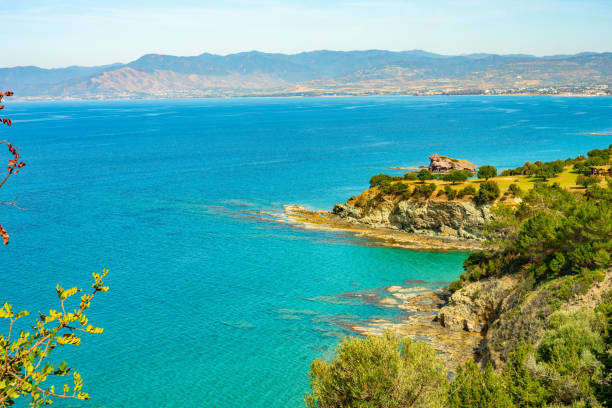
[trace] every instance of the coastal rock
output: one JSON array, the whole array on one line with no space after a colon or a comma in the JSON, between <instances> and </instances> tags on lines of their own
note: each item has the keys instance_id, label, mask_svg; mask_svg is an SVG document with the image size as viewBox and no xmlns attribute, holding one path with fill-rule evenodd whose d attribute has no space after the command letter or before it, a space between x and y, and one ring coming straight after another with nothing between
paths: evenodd
<instances>
[{"instance_id":1,"label":"coastal rock","mask_svg":"<svg viewBox=\"0 0 612 408\"><path fill-rule=\"evenodd\" d=\"M442 236L478 240L483 240L481 228L492 217L489 205L477 205L469 201L440 201L430 200L420 201L408 199L396 201L385 197L360 208L346 204L336 204L332 212L344 219L377 228L384 228L397 229L418 234Z\"/></svg>"},{"instance_id":2,"label":"coastal rock","mask_svg":"<svg viewBox=\"0 0 612 408\"><path fill-rule=\"evenodd\" d=\"M342 218L359 218L362 216L362 212L359 208L352 206L347 205L338 203L333 208L332 212Z\"/></svg>"},{"instance_id":3,"label":"coastal rock","mask_svg":"<svg viewBox=\"0 0 612 408\"><path fill-rule=\"evenodd\" d=\"M519 278L512 276L503 276L505 277L485 280L472 283L466 286L452 294L447 305L441 308L438 314L438 319L442 325L452 330L463 330L471 332L481 332L504 311L507 297L515 288Z\"/></svg>"}]
</instances>

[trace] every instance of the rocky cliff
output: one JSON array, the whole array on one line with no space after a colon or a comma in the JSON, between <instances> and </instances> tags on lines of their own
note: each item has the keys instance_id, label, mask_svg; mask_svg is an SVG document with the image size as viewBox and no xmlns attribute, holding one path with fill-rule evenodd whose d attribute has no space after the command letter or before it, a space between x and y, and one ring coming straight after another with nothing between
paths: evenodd
<instances>
[{"instance_id":1,"label":"rocky cliff","mask_svg":"<svg viewBox=\"0 0 612 408\"><path fill-rule=\"evenodd\" d=\"M545 327L546 318L557 310L566 311L575 311L583 307L592 308L601 303L604 296L612 290L612 269L599 273L596 279L585 279L577 275L561 277L538 285L529 278L520 274L511 275L478 281L468 284L451 295L447 304L438 311L438 322L453 331L465 331L484 334L478 354L482 363L490 362L499 368L506 359L509 351L515 348L521 341L537 345Z\"/></svg>"},{"instance_id":2,"label":"rocky cliff","mask_svg":"<svg viewBox=\"0 0 612 408\"><path fill-rule=\"evenodd\" d=\"M479 240L483 239L481 228L492 217L489 205L477 205L470 201L447 201L404 199L392 197L381 197L369 201L363 207L356 206L353 199L344 204L336 204L333 209L333 213L345 220L376 228L385 228L401 230L418 234L451 237L464 239Z\"/></svg>"}]
</instances>

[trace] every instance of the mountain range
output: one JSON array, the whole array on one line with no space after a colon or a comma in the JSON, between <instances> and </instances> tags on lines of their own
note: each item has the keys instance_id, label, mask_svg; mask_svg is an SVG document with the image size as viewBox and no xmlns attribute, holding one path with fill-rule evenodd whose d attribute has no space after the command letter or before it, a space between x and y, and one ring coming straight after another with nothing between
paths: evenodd
<instances>
[{"instance_id":1,"label":"mountain range","mask_svg":"<svg viewBox=\"0 0 612 408\"><path fill-rule=\"evenodd\" d=\"M253 51L222 56L207 53L189 57L149 54L126 64L121 63L92 67L73 66L65 68L44 69L32 66L0 68L0 89L13 90L18 97L53 99L196 97L299 95L342 95L460 93L483 93L527 89L565 87L576 88L585 87L612 88L612 53L587 53L542 57L520 54L505 55L489 54L475 54L455 56L440 55L419 50L396 52L380 50L358 51L329 51L323 50L289 55Z\"/></svg>"}]
</instances>

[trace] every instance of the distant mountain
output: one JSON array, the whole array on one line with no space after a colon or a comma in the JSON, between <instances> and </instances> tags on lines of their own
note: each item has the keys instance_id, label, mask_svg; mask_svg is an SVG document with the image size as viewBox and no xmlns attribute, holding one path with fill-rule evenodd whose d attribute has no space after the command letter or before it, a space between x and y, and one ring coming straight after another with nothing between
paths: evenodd
<instances>
[{"instance_id":1,"label":"distant mountain","mask_svg":"<svg viewBox=\"0 0 612 408\"><path fill-rule=\"evenodd\" d=\"M206 53L190 57L149 54L129 63L90 67L75 66L56 69L44 69L30 66L26 67L0 68L0 89L12 89L18 96L40 98L131 98L221 96L279 95L373 94L489 92L493 89L517 89L545 87L612 87L612 53L587 53L541 57L518 54L513 55L473 54L458 56L446 56L419 50L396 52L382 50L352 51L345 52L323 50L289 55L252 51L223 56Z\"/></svg>"}]
</instances>

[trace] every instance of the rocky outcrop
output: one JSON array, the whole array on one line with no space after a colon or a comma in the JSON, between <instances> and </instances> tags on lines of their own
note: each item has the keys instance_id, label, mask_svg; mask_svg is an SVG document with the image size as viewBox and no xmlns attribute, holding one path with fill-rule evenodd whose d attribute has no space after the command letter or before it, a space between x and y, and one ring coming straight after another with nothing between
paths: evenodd
<instances>
[{"instance_id":1,"label":"rocky outcrop","mask_svg":"<svg viewBox=\"0 0 612 408\"><path fill-rule=\"evenodd\" d=\"M335 204L333 213L346 220L377 228L385 228L398 229L417 234L432 235L478 240L484 239L480 228L492 217L489 205L477 205L470 201L449 201L402 199L383 198L378 200L374 200L363 207L358 207L348 204Z\"/></svg>"},{"instance_id":2,"label":"rocky outcrop","mask_svg":"<svg viewBox=\"0 0 612 408\"><path fill-rule=\"evenodd\" d=\"M438 154L434 154L429 157L430 161L429 170L434 173L445 173L449 172L453 170L466 170L474 173L478 167L476 165L468 161L459 159L453 159L446 156L442 156Z\"/></svg>"},{"instance_id":3,"label":"rocky outcrop","mask_svg":"<svg viewBox=\"0 0 612 408\"><path fill-rule=\"evenodd\" d=\"M465 330L471 332L481 332L487 329L489 323L495 319L505 310L508 295L515 289L518 281L518 277L512 276L506 276L501 278L484 280L475 282L457 291L450 296L448 304L441 308L438 314L438 319L442 325L452 330Z\"/></svg>"},{"instance_id":4,"label":"rocky outcrop","mask_svg":"<svg viewBox=\"0 0 612 408\"><path fill-rule=\"evenodd\" d=\"M601 303L604 295L612 290L612 269L605 272L601 281L580 280L578 275L569 275L534 286L534 282L521 274L511 275L469 283L451 295L447 304L440 309L437 316L440 323L450 330L480 333L484 336L478 351L480 363L490 362L496 367L500 367L507 359L509 352L523 342L537 345L546 327L546 318L556 311L575 311L583 307L592 308Z\"/></svg>"}]
</instances>

